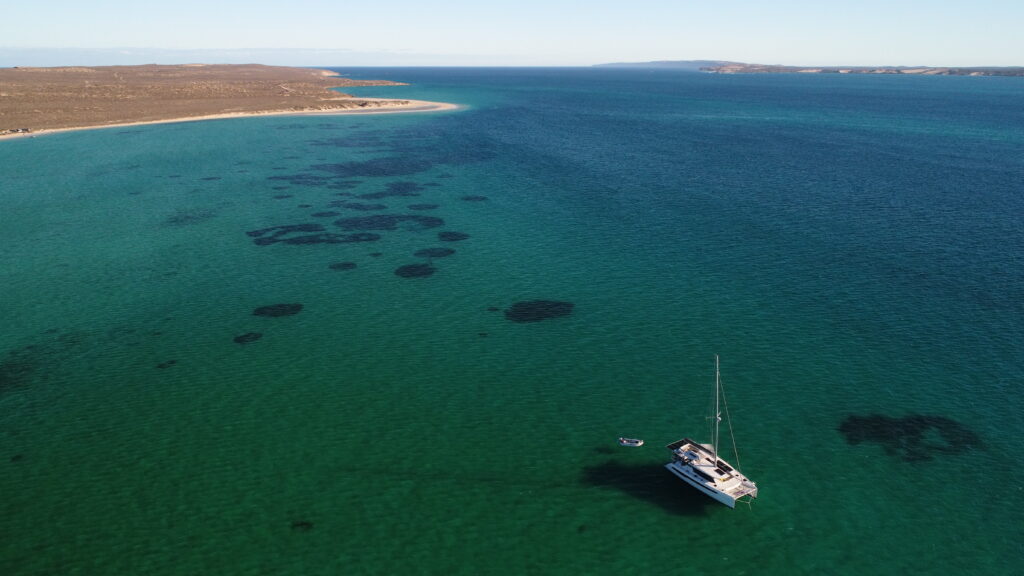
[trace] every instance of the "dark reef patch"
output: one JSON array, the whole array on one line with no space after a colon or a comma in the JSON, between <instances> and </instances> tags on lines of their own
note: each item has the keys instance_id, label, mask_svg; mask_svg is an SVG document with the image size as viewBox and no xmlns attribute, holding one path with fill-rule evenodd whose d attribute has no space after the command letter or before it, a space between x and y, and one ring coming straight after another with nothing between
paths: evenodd
<instances>
[{"instance_id":1,"label":"dark reef patch","mask_svg":"<svg viewBox=\"0 0 1024 576\"><path fill-rule=\"evenodd\" d=\"M176 212L170 215L165 219L164 224L172 226L181 226L199 223L217 216L214 211L205 209L178 209Z\"/></svg>"},{"instance_id":2,"label":"dark reef patch","mask_svg":"<svg viewBox=\"0 0 1024 576\"><path fill-rule=\"evenodd\" d=\"M172 359L161 363L156 366L159 369L165 369L174 365L177 363L177 360Z\"/></svg>"},{"instance_id":3,"label":"dark reef patch","mask_svg":"<svg viewBox=\"0 0 1024 576\"><path fill-rule=\"evenodd\" d=\"M399 224L404 224L403 229L410 230L420 230L438 227L443 225L444 221L440 218L430 216L382 214L362 217L343 218L335 221L336 225L346 230L398 230Z\"/></svg>"},{"instance_id":4,"label":"dark reef patch","mask_svg":"<svg viewBox=\"0 0 1024 576\"><path fill-rule=\"evenodd\" d=\"M338 201L334 201L328 204L331 206L344 208L359 211L370 211L383 210L389 208L385 205L381 204L374 204L354 202Z\"/></svg>"},{"instance_id":5,"label":"dark reef patch","mask_svg":"<svg viewBox=\"0 0 1024 576\"><path fill-rule=\"evenodd\" d=\"M362 161L311 165L312 169L329 172L339 176L348 177L381 177L404 176L429 170L432 166L431 161L405 156L388 157Z\"/></svg>"},{"instance_id":6,"label":"dark reef patch","mask_svg":"<svg viewBox=\"0 0 1024 576\"><path fill-rule=\"evenodd\" d=\"M357 264L353 262L337 262L329 265L329 269L338 271L351 270L356 268Z\"/></svg>"},{"instance_id":7,"label":"dark reef patch","mask_svg":"<svg viewBox=\"0 0 1024 576\"><path fill-rule=\"evenodd\" d=\"M305 224L283 225L248 231L245 233L249 236L257 239L253 242L258 245L267 245L285 241L284 236L294 233L324 232L325 228L322 225L314 223Z\"/></svg>"},{"instance_id":8,"label":"dark reef patch","mask_svg":"<svg viewBox=\"0 0 1024 576\"><path fill-rule=\"evenodd\" d=\"M495 312L500 311L500 308L498 307L492 307L494 306L486 308L488 309L486 310L490 312Z\"/></svg>"},{"instance_id":9,"label":"dark reef patch","mask_svg":"<svg viewBox=\"0 0 1024 576\"><path fill-rule=\"evenodd\" d=\"M311 140L308 142L310 146L326 146L342 148L369 148L385 146L386 142L376 133L370 132L360 132L347 137L340 137Z\"/></svg>"},{"instance_id":10,"label":"dark reef patch","mask_svg":"<svg viewBox=\"0 0 1024 576\"><path fill-rule=\"evenodd\" d=\"M373 252L368 254L370 255L368 256L374 257L378 257L382 256L382 253L380 252Z\"/></svg>"},{"instance_id":11,"label":"dark reef patch","mask_svg":"<svg viewBox=\"0 0 1024 576\"><path fill-rule=\"evenodd\" d=\"M398 276L404 278L424 277L431 276L437 270L429 264L410 264L408 265L404 265L396 269L394 273Z\"/></svg>"},{"instance_id":12,"label":"dark reef patch","mask_svg":"<svg viewBox=\"0 0 1024 576\"><path fill-rule=\"evenodd\" d=\"M284 199L291 198L294 196L290 194L280 194L278 195L274 195L273 198L276 199Z\"/></svg>"},{"instance_id":13,"label":"dark reef patch","mask_svg":"<svg viewBox=\"0 0 1024 576\"><path fill-rule=\"evenodd\" d=\"M62 364L69 358L79 358L89 341L88 334L83 332L62 332L56 329L50 329L44 332L50 337L11 349L0 355L0 395L10 392L30 388L34 383L47 380L53 368ZM111 330L115 338L124 335L125 341L116 344L135 344L135 330Z\"/></svg>"},{"instance_id":14,"label":"dark reef patch","mask_svg":"<svg viewBox=\"0 0 1024 576\"><path fill-rule=\"evenodd\" d=\"M321 212L311 213L311 217L330 217L337 216L341 213L332 211L325 211Z\"/></svg>"},{"instance_id":15,"label":"dark reef patch","mask_svg":"<svg viewBox=\"0 0 1024 576\"><path fill-rule=\"evenodd\" d=\"M454 249L439 247L434 248L427 248L419 250L414 253L414 256L418 257L437 258L449 256L455 253Z\"/></svg>"},{"instance_id":16,"label":"dark reef patch","mask_svg":"<svg viewBox=\"0 0 1024 576\"><path fill-rule=\"evenodd\" d=\"M290 184L300 186L310 186L314 187L321 186L325 186L331 183L333 177L311 174L295 174L293 175L283 175L271 176L267 178L268 180L289 182Z\"/></svg>"},{"instance_id":17,"label":"dark reef patch","mask_svg":"<svg viewBox=\"0 0 1024 576\"><path fill-rule=\"evenodd\" d=\"M35 369L35 364L21 354L16 351L7 354L0 362L0 393L27 386ZM28 352L28 350L22 349L23 351Z\"/></svg>"},{"instance_id":18,"label":"dark reef patch","mask_svg":"<svg viewBox=\"0 0 1024 576\"><path fill-rule=\"evenodd\" d=\"M220 180L223 178L218 176L217 176L214 176L210 177L206 177L200 178L200 180L205 181L215 181Z\"/></svg>"},{"instance_id":19,"label":"dark reef patch","mask_svg":"<svg viewBox=\"0 0 1024 576\"><path fill-rule=\"evenodd\" d=\"M286 190L290 188L290 186L273 186L272 189L275 190Z\"/></svg>"},{"instance_id":20,"label":"dark reef patch","mask_svg":"<svg viewBox=\"0 0 1024 576\"><path fill-rule=\"evenodd\" d=\"M972 431L952 419L940 416L913 415L897 418L880 415L871 415L865 416L849 415L837 428L849 445L857 445L863 442L870 442L880 445L887 454L909 462L927 461L939 456L957 455L982 446L981 438Z\"/></svg>"},{"instance_id":21,"label":"dark reef patch","mask_svg":"<svg viewBox=\"0 0 1024 576\"><path fill-rule=\"evenodd\" d=\"M346 181L339 181L333 182L327 186L329 189L340 190L345 190L354 188L363 182L362 181L354 180L348 180Z\"/></svg>"},{"instance_id":22,"label":"dark reef patch","mask_svg":"<svg viewBox=\"0 0 1024 576\"><path fill-rule=\"evenodd\" d=\"M269 233L273 233L272 236L276 236L293 232L315 232L324 231L325 229L322 225L313 223L308 224L282 225L249 231L245 233L251 237L261 237Z\"/></svg>"},{"instance_id":23,"label":"dark reef patch","mask_svg":"<svg viewBox=\"0 0 1024 576\"><path fill-rule=\"evenodd\" d=\"M423 210L432 210L437 208L440 206L437 204L412 204L407 207L412 210L422 211Z\"/></svg>"},{"instance_id":24,"label":"dark reef patch","mask_svg":"<svg viewBox=\"0 0 1024 576\"><path fill-rule=\"evenodd\" d=\"M564 316L571 314L575 304L570 302L542 300L533 300L514 303L511 307L505 310L505 315L506 319L516 322L526 323L527 322L537 322L542 320Z\"/></svg>"},{"instance_id":25,"label":"dark reef patch","mask_svg":"<svg viewBox=\"0 0 1024 576\"><path fill-rule=\"evenodd\" d=\"M393 182L386 184L386 189L383 191L359 195L360 198L367 199L379 199L387 197L412 197L421 195L417 192L424 189L417 182L403 181L399 182Z\"/></svg>"},{"instance_id":26,"label":"dark reef patch","mask_svg":"<svg viewBox=\"0 0 1024 576\"><path fill-rule=\"evenodd\" d=\"M487 201L488 197L480 195L468 195L460 198L465 201L474 202Z\"/></svg>"},{"instance_id":27,"label":"dark reef patch","mask_svg":"<svg viewBox=\"0 0 1024 576\"><path fill-rule=\"evenodd\" d=\"M444 241L459 241L467 239L470 237L469 235L464 233L451 231L443 231L438 233L439 240Z\"/></svg>"},{"instance_id":28,"label":"dark reef patch","mask_svg":"<svg viewBox=\"0 0 1024 576\"><path fill-rule=\"evenodd\" d=\"M370 233L338 234L329 233L324 233L279 239L269 238L265 239L261 238L253 242L262 245L279 242L292 245L331 244L337 244L375 241L380 239L381 235Z\"/></svg>"},{"instance_id":29,"label":"dark reef patch","mask_svg":"<svg viewBox=\"0 0 1024 576\"><path fill-rule=\"evenodd\" d=\"M375 241L380 239L380 235L371 233L336 234L326 232L322 225L314 223L307 224L283 225L245 232L251 237L255 237L254 243L258 245L263 246L279 243L294 245L323 244L334 244ZM319 232L314 234L306 234L299 236L288 236L298 232Z\"/></svg>"},{"instance_id":30,"label":"dark reef patch","mask_svg":"<svg viewBox=\"0 0 1024 576\"><path fill-rule=\"evenodd\" d=\"M424 189L421 185L413 181L398 181L387 183L386 186L388 191L395 194L405 195L420 191Z\"/></svg>"},{"instance_id":31,"label":"dark reef patch","mask_svg":"<svg viewBox=\"0 0 1024 576\"><path fill-rule=\"evenodd\" d=\"M235 343L244 344L250 343L258 340L262 337L262 333L254 332L250 332L235 337L233 340Z\"/></svg>"},{"instance_id":32,"label":"dark reef patch","mask_svg":"<svg viewBox=\"0 0 1024 576\"><path fill-rule=\"evenodd\" d=\"M309 521L303 520L295 520L297 521L292 521L290 525L292 530L300 532L308 532L314 528L314 523Z\"/></svg>"},{"instance_id":33,"label":"dark reef patch","mask_svg":"<svg viewBox=\"0 0 1024 576\"><path fill-rule=\"evenodd\" d=\"M22 454L16 454L12 456L11 456L9 460L10 462L14 463L22 461L24 459L24 455Z\"/></svg>"},{"instance_id":34,"label":"dark reef patch","mask_svg":"<svg viewBox=\"0 0 1024 576\"><path fill-rule=\"evenodd\" d=\"M309 204L300 204L296 206L299 208L310 208L313 206Z\"/></svg>"},{"instance_id":35,"label":"dark reef patch","mask_svg":"<svg viewBox=\"0 0 1024 576\"><path fill-rule=\"evenodd\" d=\"M278 317L294 315L298 313L303 309L303 305L299 303L289 303L285 304L276 304L257 308L251 313L254 315L268 317Z\"/></svg>"},{"instance_id":36,"label":"dark reef patch","mask_svg":"<svg viewBox=\"0 0 1024 576\"><path fill-rule=\"evenodd\" d=\"M84 334L80 333L65 333L58 336L57 343L62 346L69 347L81 344L84 340ZM24 351L32 348L35 346L28 346L23 348Z\"/></svg>"}]
</instances>

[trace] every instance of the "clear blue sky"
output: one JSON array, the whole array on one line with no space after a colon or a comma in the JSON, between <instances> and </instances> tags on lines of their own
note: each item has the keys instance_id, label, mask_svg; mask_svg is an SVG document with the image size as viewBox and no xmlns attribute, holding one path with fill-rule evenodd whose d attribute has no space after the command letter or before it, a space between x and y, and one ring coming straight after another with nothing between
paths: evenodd
<instances>
[{"instance_id":1,"label":"clear blue sky","mask_svg":"<svg viewBox=\"0 0 1024 576\"><path fill-rule=\"evenodd\" d=\"M1024 0L850 0L846 1L746 0L695 1L687 0L547 0L489 1L447 0L294 0L290 2L193 0L164 1L10 0L1 11L0 66L198 61L263 61L268 63L306 65L585 65L604 62L673 59L714 59L801 65L831 64L862 65L1024 65ZM62 62L26 61L35 58L64 58Z\"/></svg>"}]
</instances>

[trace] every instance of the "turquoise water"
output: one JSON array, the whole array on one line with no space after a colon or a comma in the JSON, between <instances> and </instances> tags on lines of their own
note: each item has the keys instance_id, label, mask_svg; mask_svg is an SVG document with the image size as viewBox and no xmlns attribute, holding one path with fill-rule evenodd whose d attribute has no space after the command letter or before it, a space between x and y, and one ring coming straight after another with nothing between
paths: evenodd
<instances>
[{"instance_id":1,"label":"turquoise water","mask_svg":"<svg viewBox=\"0 0 1024 576\"><path fill-rule=\"evenodd\" d=\"M0 574L630 574L667 573L774 574L1020 573L1024 486L1014 472L1024 452L1024 346L1024 86L1018 79L712 75L584 69L338 69L355 77L410 81L406 87L360 89L358 94L443 100L467 105L460 111L428 114L244 119L77 132L0 143L0 271ZM704 439L714 354L719 354L744 471L761 487L754 505L729 511L665 472L665 444L686 435ZM276 226L319 223L325 234L349 234L334 221L377 215L417 215L369 242L254 243L261 238L289 239L322 232L253 232ZM514 303L539 299L573 302L572 314L535 323L511 323L502 312ZM301 302L300 313L279 317L254 316L254 308ZM396 268L430 261L432 276L404 279ZM452 248L455 254L430 259L413 255L425 248ZM621 435L645 438L639 450L617 447ZM438 231L467 233L465 240L441 241ZM249 332L263 337L244 344L233 339Z\"/></svg>"}]
</instances>

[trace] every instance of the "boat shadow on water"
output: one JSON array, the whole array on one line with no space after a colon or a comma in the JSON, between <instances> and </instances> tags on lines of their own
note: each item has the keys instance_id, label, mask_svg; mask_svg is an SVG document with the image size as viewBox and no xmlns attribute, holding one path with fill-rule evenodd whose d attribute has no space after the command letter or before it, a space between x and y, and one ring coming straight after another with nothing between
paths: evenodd
<instances>
[{"instance_id":1,"label":"boat shadow on water","mask_svg":"<svg viewBox=\"0 0 1024 576\"><path fill-rule=\"evenodd\" d=\"M585 467L583 471L582 481L587 485L618 490L638 499L645 500L657 505L668 513L680 515L705 515L709 506L718 505L714 501L682 483L660 464L651 463L637 464L626 464L613 460L601 464Z\"/></svg>"}]
</instances>

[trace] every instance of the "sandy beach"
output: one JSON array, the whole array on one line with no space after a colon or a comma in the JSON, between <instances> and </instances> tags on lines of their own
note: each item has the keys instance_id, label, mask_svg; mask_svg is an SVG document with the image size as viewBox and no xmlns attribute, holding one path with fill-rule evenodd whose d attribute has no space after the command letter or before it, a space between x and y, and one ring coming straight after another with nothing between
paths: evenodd
<instances>
[{"instance_id":1,"label":"sandy beach","mask_svg":"<svg viewBox=\"0 0 1024 576\"><path fill-rule=\"evenodd\" d=\"M153 65L131 66L0 69L0 140L75 130L270 115L409 113L457 109L453 104L401 99L362 98L342 93L337 88L368 86L399 86L403 83L384 80L353 80L328 70L255 65L217 65L192 64L168 66Z\"/></svg>"},{"instance_id":2,"label":"sandy beach","mask_svg":"<svg viewBox=\"0 0 1024 576\"><path fill-rule=\"evenodd\" d=\"M266 116L350 115L366 115L446 111L457 110L461 106L451 103L414 100L381 99L361 98L358 100L375 103L367 107L308 110L274 110L250 112L238 112L134 122L34 130L30 132L19 132L0 134L0 140L32 137L74 131L129 127L134 126L253 117Z\"/></svg>"}]
</instances>

